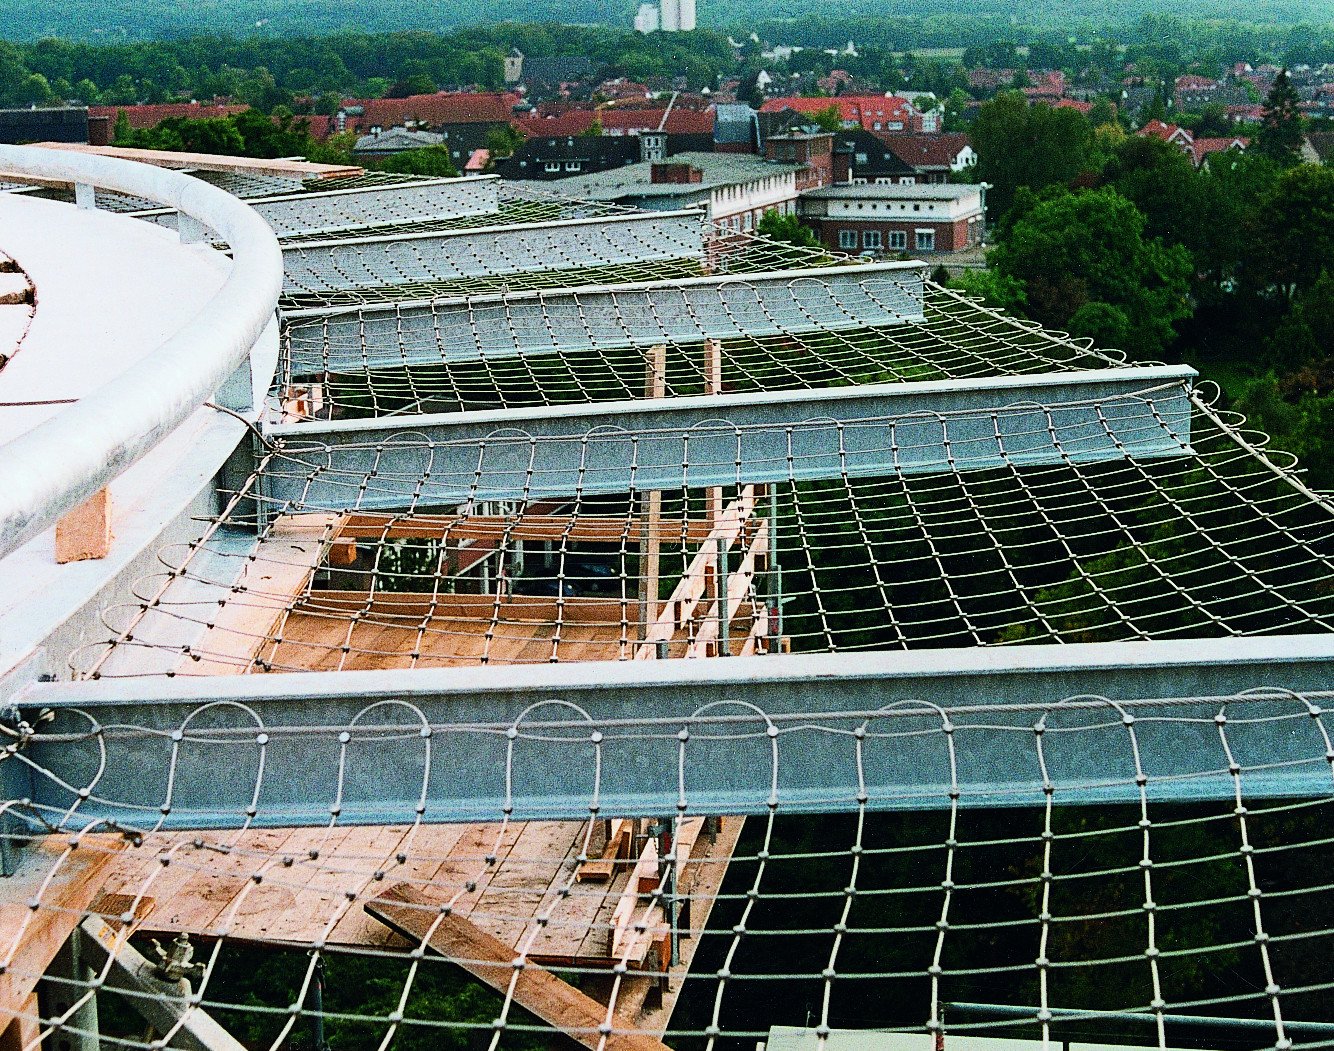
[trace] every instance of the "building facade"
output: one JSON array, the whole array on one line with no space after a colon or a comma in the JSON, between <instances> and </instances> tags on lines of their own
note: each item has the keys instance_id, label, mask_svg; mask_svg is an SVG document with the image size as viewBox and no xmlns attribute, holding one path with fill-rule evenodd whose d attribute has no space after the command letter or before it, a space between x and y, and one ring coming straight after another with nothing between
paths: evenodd
<instances>
[{"instance_id":1,"label":"building facade","mask_svg":"<svg viewBox=\"0 0 1334 1051\"><path fill-rule=\"evenodd\" d=\"M878 254L906 252L913 255L955 252L983 243L985 229L985 207L982 186L963 184L935 185L869 184L861 185L836 185L808 192L800 197L799 213L804 222L813 228L824 246L837 252Z\"/></svg>"}]
</instances>

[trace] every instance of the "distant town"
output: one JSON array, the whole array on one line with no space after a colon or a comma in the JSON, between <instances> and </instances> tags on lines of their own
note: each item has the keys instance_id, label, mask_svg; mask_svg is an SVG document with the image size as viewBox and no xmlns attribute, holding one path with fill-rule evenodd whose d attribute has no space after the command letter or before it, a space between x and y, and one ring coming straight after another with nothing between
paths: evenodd
<instances>
[{"instance_id":1,"label":"distant town","mask_svg":"<svg viewBox=\"0 0 1334 1051\"><path fill-rule=\"evenodd\" d=\"M716 239L753 234L858 260L928 258L936 277L994 307L1139 358L1186 360L1221 385L1223 397L1304 458L1317 484L1334 486L1334 407L1334 169L1326 164L1334 141L1334 33L1309 27L1226 27L1146 14L1125 37L1045 35L951 47L893 50L876 38L736 33L698 29L694 0L663 0L639 8L634 29L508 23L445 34L414 33L269 39L197 38L102 46L51 40L9 46L0 78L0 141L76 141L138 148L318 161L429 177L496 176L603 206L664 211L698 209Z\"/></svg>"}]
</instances>

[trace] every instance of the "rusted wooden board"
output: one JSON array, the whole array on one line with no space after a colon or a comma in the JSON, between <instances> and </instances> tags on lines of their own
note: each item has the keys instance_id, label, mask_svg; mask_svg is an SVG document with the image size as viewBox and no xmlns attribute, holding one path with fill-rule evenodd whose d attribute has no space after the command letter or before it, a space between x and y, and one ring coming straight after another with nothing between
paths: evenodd
<instances>
[{"instance_id":1,"label":"rusted wooden board","mask_svg":"<svg viewBox=\"0 0 1334 1051\"><path fill-rule=\"evenodd\" d=\"M380 541L406 539L441 539L452 542L467 540L545 541L575 543L638 543L646 539L668 544L701 543L708 538L713 525L704 519L661 518L651 519L610 515L573 515L526 513L509 516L414 515L409 517L358 513L348 515L338 532L340 538Z\"/></svg>"},{"instance_id":2,"label":"rusted wooden board","mask_svg":"<svg viewBox=\"0 0 1334 1051\"><path fill-rule=\"evenodd\" d=\"M598 1031L607 1020L607 1007L536 964L528 963L516 975L514 950L467 920L454 914L441 917L437 907L408 884L399 884L365 905L366 911L398 933L428 947L458 965L496 991L505 995L513 981L515 1003L591 1051L669 1051L660 1040L637 1031L632 1024L613 1015L613 1031L604 1035Z\"/></svg>"},{"instance_id":3,"label":"rusted wooden board","mask_svg":"<svg viewBox=\"0 0 1334 1051\"><path fill-rule=\"evenodd\" d=\"M30 144L38 148L88 153L145 163L165 168L262 175L301 180L321 180L346 178L364 175L364 169L358 166L321 164L296 160L266 159L93 145L73 143L43 142ZM24 181L24 176L15 176L15 181ZM0 178L10 178L0 172Z\"/></svg>"},{"instance_id":4,"label":"rusted wooden board","mask_svg":"<svg viewBox=\"0 0 1334 1051\"><path fill-rule=\"evenodd\" d=\"M127 842L120 836L101 834L76 837L78 847L71 848L68 835L43 836L23 848L15 874L0 881L0 1006L0 1026L25 1013L38 981L102 889L105 875Z\"/></svg>"}]
</instances>

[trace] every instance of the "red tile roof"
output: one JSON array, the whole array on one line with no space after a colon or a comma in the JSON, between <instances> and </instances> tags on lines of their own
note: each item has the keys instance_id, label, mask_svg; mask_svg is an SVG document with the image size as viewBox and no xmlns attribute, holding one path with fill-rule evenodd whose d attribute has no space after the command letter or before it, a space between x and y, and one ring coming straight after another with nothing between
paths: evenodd
<instances>
[{"instance_id":1,"label":"red tile roof","mask_svg":"<svg viewBox=\"0 0 1334 1051\"><path fill-rule=\"evenodd\" d=\"M527 136L572 136L586 133L596 119L600 119L604 134L627 134L657 130L663 119L664 109L608 109L599 114L591 110L572 110L556 117L529 117L516 122ZM673 109L667 116L664 130L670 134L713 134L715 119L713 111L678 110Z\"/></svg>"},{"instance_id":2,"label":"red tile roof","mask_svg":"<svg viewBox=\"0 0 1334 1051\"><path fill-rule=\"evenodd\" d=\"M806 114L816 114L835 107L845 123L857 123L867 130L881 130L886 122L902 122L906 128L920 128L921 115L907 99L895 96L844 96L810 98L812 97L790 96L766 100L761 107L762 113L777 113L789 110Z\"/></svg>"},{"instance_id":3,"label":"red tile roof","mask_svg":"<svg viewBox=\"0 0 1334 1051\"><path fill-rule=\"evenodd\" d=\"M513 106L519 102L519 96L510 93L494 92L481 93L465 92L446 93L442 92L392 99L343 99L343 108L361 106L364 115L352 118L359 126L377 125L387 127L399 126L411 121L430 126L449 124L484 123L502 123L511 120Z\"/></svg>"},{"instance_id":4,"label":"red tile roof","mask_svg":"<svg viewBox=\"0 0 1334 1051\"><path fill-rule=\"evenodd\" d=\"M961 133L939 133L935 134L886 134L878 136L902 161L916 168L939 168L952 166L961 152L970 145L968 135Z\"/></svg>"},{"instance_id":5,"label":"red tile roof","mask_svg":"<svg viewBox=\"0 0 1334 1051\"><path fill-rule=\"evenodd\" d=\"M1216 88L1220 86L1217 80L1192 74L1186 74L1176 78L1175 83L1176 90L1195 90Z\"/></svg>"},{"instance_id":6,"label":"red tile roof","mask_svg":"<svg viewBox=\"0 0 1334 1051\"><path fill-rule=\"evenodd\" d=\"M1086 115L1090 113L1093 108L1093 104L1072 99L1062 98L1051 103L1052 108L1074 109Z\"/></svg>"},{"instance_id":7,"label":"red tile roof","mask_svg":"<svg viewBox=\"0 0 1334 1051\"><path fill-rule=\"evenodd\" d=\"M89 106L89 117L108 117L113 123L117 121L120 113L124 113L131 127L137 129L152 128L169 117L186 117L196 119L210 117L222 117L238 114L249 109L248 105L207 104L192 102L186 103L122 106Z\"/></svg>"},{"instance_id":8,"label":"red tile roof","mask_svg":"<svg viewBox=\"0 0 1334 1051\"><path fill-rule=\"evenodd\" d=\"M1154 119L1144 125L1136 134L1157 139L1164 142L1175 141L1191 142L1191 135L1186 129L1174 124L1167 124L1160 120Z\"/></svg>"},{"instance_id":9,"label":"red tile roof","mask_svg":"<svg viewBox=\"0 0 1334 1051\"><path fill-rule=\"evenodd\" d=\"M1194 158L1197 166L1201 164L1208 155L1235 149L1243 151L1247 149L1251 140L1244 137L1211 137L1195 139L1193 143Z\"/></svg>"}]
</instances>

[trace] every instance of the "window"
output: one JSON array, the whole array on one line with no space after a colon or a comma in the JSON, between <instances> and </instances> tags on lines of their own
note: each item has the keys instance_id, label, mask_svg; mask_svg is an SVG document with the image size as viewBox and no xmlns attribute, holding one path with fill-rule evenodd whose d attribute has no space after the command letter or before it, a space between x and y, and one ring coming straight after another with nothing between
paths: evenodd
<instances>
[{"instance_id":1,"label":"window","mask_svg":"<svg viewBox=\"0 0 1334 1051\"><path fill-rule=\"evenodd\" d=\"M888 234L888 245L890 249L903 250L907 248L907 236L905 232L901 231L890 231Z\"/></svg>"},{"instance_id":2,"label":"window","mask_svg":"<svg viewBox=\"0 0 1334 1051\"><path fill-rule=\"evenodd\" d=\"M916 245L916 249L920 251L935 251L935 231L917 230L915 239Z\"/></svg>"},{"instance_id":3,"label":"window","mask_svg":"<svg viewBox=\"0 0 1334 1051\"><path fill-rule=\"evenodd\" d=\"M903 177L900 177L899 182L902 185L915 185L916 181L915 177L911 176L907 176Z\"/></svg>"},{"instance_id":4,"label":"window","mask_svg":"<svg viewBox=\"0 0 1334 1051\"><path fill-rule=\"evenodd\" d=\"M875 230L868 230L863 233L863 246L867 249L880 249L882 244L881 233Z\"/></svg>"},{"instance_id":5,"label":"window","mask_svg":"<svg viewBox=\"0 0 1334 1051\"><path fill-rule=\"evenodd\" d=\"M839 247L843 249L854 249L857 245L857 235L855 231L849 230L839 230Z\"/></svg>"},{"instance_id":6,"label":"window","mask_svg":"<svg viewBox=\"0 0 1334 1051\"><path fill-rule=\"evenodd\" d=\"M544 166L544 170L549 173L558 172L562 169L559 161L555 162L546 162Z\"/></svg>"},{"instance_id":7,"label":"window","mask_svg":"<svg viewBox=\"0 0 1334 1051\"><path fill-rule=\"evenodd\" d=\"M576 161L568 161L564 163L566 172L576 172L580 170L580 162Z\"/></svg>"}]
</instances>

